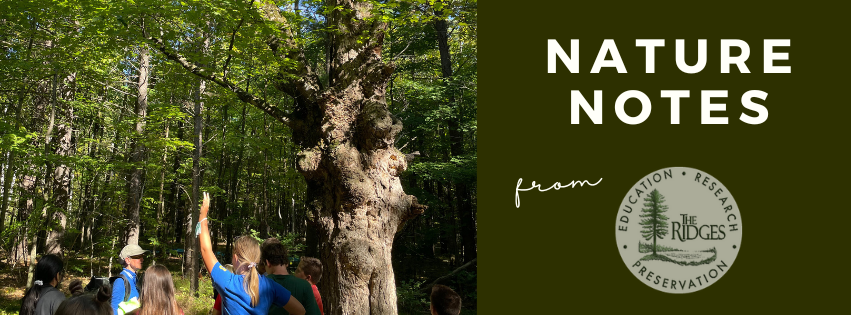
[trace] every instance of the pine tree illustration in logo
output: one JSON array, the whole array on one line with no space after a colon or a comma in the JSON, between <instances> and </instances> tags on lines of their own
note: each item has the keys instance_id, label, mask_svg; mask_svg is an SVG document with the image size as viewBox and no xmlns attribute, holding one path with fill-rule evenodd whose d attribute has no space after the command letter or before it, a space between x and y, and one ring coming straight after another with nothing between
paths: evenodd
<instances>
[{"instance_id":1,"label":"pine tree illustration in logo","mask_svg":"<svg viewBox=\"0 0 851 315\"><path fill-rule=\"evenodd\" d=\"M669 293L688 293L698 291L717 282L729 269L741 249L742 231L742 215L735 200L726 186L713 176L697 169L686 167L669 167L652 172L638 180L628 191L622 200L617 214L615 227L617 247L626 266L637 279L657 290Z\"/></svg>"},{"instance_id":2,"label":"pine tree illustration in logo","mask_svg":"<svg viewBox=\"0 0 851 315\"><path fill-rule=\"evenodd\" d=\"M652 255L657 256L656 252L657 246L656 242L657 238L663 238L668 234L667 223L668 217L662 214L668 210L668 206L663 204L665 200L664 196L655 188L644 200L644 208L642 208L642 214L638 217L643 218L639 224L642 226L641 235L647 240L653 239Z\"/></svg>"}]
</instances>

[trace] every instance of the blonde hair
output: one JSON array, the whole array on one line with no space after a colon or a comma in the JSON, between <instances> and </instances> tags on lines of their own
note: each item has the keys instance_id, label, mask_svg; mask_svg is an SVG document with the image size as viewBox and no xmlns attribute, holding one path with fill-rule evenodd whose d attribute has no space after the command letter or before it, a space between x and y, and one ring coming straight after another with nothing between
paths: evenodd
<instances>
[{"instance_id":1,"label":"blonde hair","mask_svg":"<svg viewBox=\"0 0 851 315\"><path fill-rule=\"evenodd\" d=\"M251 299L251 306L254 307L259 303L259 279L260 275L258 271L255 267L259 262L261 253L258 241L251 237L247 236L241 236L235 242L233 251L239 262L239 267L235 270L235 274L244 275L243 288L249 295Z\"/></svg>"},{"instance_id":2,"label":"blonde hair","mask_svg":"<svg viewBox=\"0 0 851 315\"><path fill-rule=\"evenodd\" d=\"M163 265L153 265L146 269L144 276L143 286L141 290L141 301L142 308L138 315L177 315L181 313L175 297L175 291L172 277L168 269Z\"/></svg>"}]
</instances>

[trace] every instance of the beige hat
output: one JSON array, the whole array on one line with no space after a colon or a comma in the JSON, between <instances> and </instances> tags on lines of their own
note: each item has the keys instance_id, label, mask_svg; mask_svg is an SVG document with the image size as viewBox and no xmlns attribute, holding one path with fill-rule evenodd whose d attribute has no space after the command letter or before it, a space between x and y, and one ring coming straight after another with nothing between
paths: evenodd
<instances>
[{"instance_id":1,"label":"beige hat","mask_svg":"<svg viewBox=\"0 0 851 315\"><path fill-rule=\"evenodd\" d=\"M122 260L128 257L143 254L150 251L146 250L143 250L140 246L136 245L126 245L121 251L119 255L119 256Z\"/></svg>"}]
</instances>

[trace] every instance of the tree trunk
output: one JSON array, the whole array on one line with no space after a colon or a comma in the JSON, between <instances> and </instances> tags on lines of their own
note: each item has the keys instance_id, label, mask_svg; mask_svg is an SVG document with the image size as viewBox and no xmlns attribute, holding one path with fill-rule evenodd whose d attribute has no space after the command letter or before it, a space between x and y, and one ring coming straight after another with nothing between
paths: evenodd
<instances>
[{"instance_id":1,"label":"tree trunk","mask_svg":"<svg viewBox=\"0 0 851 315\"><path fill-rule=\"evenodd\" d=\"M50 219L51 223L46 242L45 253L62 256L63 250L62 246L67 220L66 212L69 210L71 191L72 170L65 163L61 163L53 170L53 207L52 214ZM59 133L56 155L61 157L66 158L73 152L72 139L72 129L70 119L74 116L69 116L69 120L68 124L60 124L57 129Z\"/></svg>"},{"instance_id":2,"label":"tree trunk","mask_svg":"<svg viewBox=\"0 0 851 315\"><path fill-rule=\"evenodd\" d=\"M73 172L66 161L75 151L74 136L73 138L74 110L70 104L65 104L65 122L57 127L58 135L56 143L55 155L60 159L58 164L53 170L52 178L53 182L53 193L50 230L47 235L45 253L62 256L64 249L62 245L67 224L67 214L70 210L71 194L72 196L71 185L74 176ZM72 73L65 78L63 86L65 91L61 96L62 99L70 100L74 98L76 82L76 74Z\"/></svg>"},{"instance_id":3,"label":"tree trunk","mask_svg":"<svg viewBox=\"0 0 851 315\"><path fill-rule=\"evenodd\" d=\"M194 230L195 222L197 222L200 209L200 204L199 202L201 194L200 188L201 184L201 169L200 160L202 156L203 134L203 119L202 112L204 105L203 101L206 85L206 81L200 80L195 98L194 115L194 151L193 151L192 202L189 225L190 235L187 235L187 241L190 245L186 250L190 273L192 275L190 279L190 289L197 298L198 294L198 280L199 262L197 256L199 246L198 241L194 234ZM208 40L205 40L205 46L208 45Z\"/></svg>"},{"instance_id":4,"label":"tree trunk","mask_svg":"<svg viewBox=\"0 0 851 315\"><path fill-rule=\"evenodd\" d=\"M330 88L313 101L296 98L300 105L294 113L301 123L294 126L294 137L301 147L298 166L307 181L310 206L319 228L319 256L324 265L322 278L326 284L321 286L326 311L330 314L397 314L395 277L390 259L394 237L402 223L425 211L415 198L404 193L399 176L407 167L406 156L394 147L395 138L402 128L401 121L389 113L385 98L385 88L394 66L381 62L381 50L386 23L371 20L371 4L330 0L329 5L340 5L346 9L333 11L329 17L330 24L338 26L339 31L331 35ZM363 40L364 33L373 35L369 39Z\"/></svg>"},{"instance_id":5,"label":"tree trunk","mask_svg":"<svg viewBox=\"0 0 851 315\"><path fill-rule=\"evenodd\" d=\"M3 233L7 207L8 207L8 201L10 197L11 185L12 179L15 172L15 150L10 150L6 156L6 169L4 173L2 202L0 202L0 236ZM15 129L16 131L20 129L21 122L20 115L21 111L24 106L24 94L20 93L19 102L15 112Z\"/></svg>"},{"instance_id":6,"label":"tree trunk","mask_svg":"<svg viewBox=\"0 0 851 315\"><path fill-rule=\"evenodd\" d=\"M239 179L241 167L244 158L246 131L246 117L247 105L243 105L241 119L240 136L241 134L239 152L237 158L231 170L231 179L228 190L228 195L229 199L228 203L228 207L226 211L229 215L234 213L234 209L237 214L236 218L242 218L241 213L241 208L237 207L237 197L239 190ZM228 228L226 243L226 248L229 253L232 253L232 243L234 236L234 227L232 223ZM243 229L239 228L236 233L240 233Z\"/></svg>"},{"instance_id":7,"label":"tree trunk","mask_svg":"<svg viewBox=\"0 0 851 315\"><path fill-rule=\"evenodd\" d=\"M459 157L464 155L463 135L461 129L462 112L460 104L456 104L456 96L452 85L453 74L447 27L446 15L443 11L436 13L437 17L434 22L434 26L437 33L439 53L440 53L442 75L450 104L454 114L448 121L449 133L451 143L450 148L453 157ZM475 217L470 196L470 190L467 184L462 180L455 183L455 196L456 208L461 221L461 236L464 249L464 261L470 261L477 258ZM475 265L470 269L475 270Z\"/></svg>"},{"instance_id":8,"label":"tree trunk","mask_svg":"<svg viewBox=\"0 0 851 315\"><path fill-rule=\"evenodd\" d=\"M217 180L216 182L218 187L224 189L227 182L226 180L225 171L230 163L229 162L229 155L226 154L227 150L227 135L229 120L229 104L227 101L222 108L222 124L221 139L222 147L218 161L219 167L217 171ZM226 208L228 199L225 194L225 198L218 197L214 201L216 211L210 213L211 218L215 218L219 224L219 228L213 228L212 230L214 234L212 245L214 253L219 252L219 243L224 232L222 229L221 223L223 219L227 218Z\"/></svg>"},{"instance_id":9,"label":"tree trunk","mask_svg":"<svg viewBox=\"0 0 851 315\"><path fill-rule=\"evenodd\" d=\"M156 225L155 238L159 244L161 252L164 241L161 236L161 232L163 224L163 216L165 209L164 195L165 183L165 178L168 153L168 148L165 148L163 153L161 174L160 179L157 214L156 217L157 221ZM169 140L170 123L167 120L165 123L164 139ZM154 246L153 262L156 264L156 254L157 246Z\"/></svg>"},{"instance_id":10,"label":"tree trunk","mask_svg":"<svg viewBox=\"0 0 851 315\"><path fill-rule=\"evenodd\" d=\"M132 151L130 158L131 169L127 186L128 186L127 213L128 224L125 237L125 244L129 244L138 245L140 234L140 221L139 214L144 187L145 173L145 168L143 163L146 149L142 139L144 133L148 102L148 86L150 75L150 58L147 46L143 45L139 49L139 71L137 85L138 92L135 110L136 116L135 133L135 137L132 142Z\"/></svg>"},{"instance_id":11,"label":"tree trunk","mask_svg":"<svg viewBox=\"0 0 851 315\"><path fill-rule=\"evenodd\" d=\"M174 239L174 245L181 243L182 237L182 231L181 231L183 220L180 202L180 185L178 176L175 176L170 187L169 200L169 216L171 224L171 228L169 230L170 234ZM172 173L178 174L177 173L180 167L180 154L174 154L172 169ZM178 120L176 127L178 134L176 139L183 140L184 136L183 120Z\"/></svg>"},{"instance_id":12,"label":"tree trunk","mask_svg":"<svg viewBox=\"0 0 851 315\"><path fill-rule=\"evenodd\" d=\"M20 191L17 218L19 222L28 222L33 215L35 208L34 200L33 196L36 189L36 183L35 178L29 175L24 175L19 182L21 187ZM30 239L28 234L32 233L28 223L19 228L12 252L11 259L11 263L15 265L27 262L29 257L29 245L33 243Z\"/></svg>"}]
</instances>

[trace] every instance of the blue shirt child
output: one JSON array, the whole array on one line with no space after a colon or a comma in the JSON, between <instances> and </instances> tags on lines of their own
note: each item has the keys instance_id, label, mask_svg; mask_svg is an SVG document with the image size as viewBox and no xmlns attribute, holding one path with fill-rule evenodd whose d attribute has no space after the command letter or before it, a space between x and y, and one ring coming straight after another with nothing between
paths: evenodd
<instances>
[{"instance_id":1,"label":"blue shirt child","mask_svg":"<svg viewBox=\"0 0 851 315\"><path fill-rule=\"evenodd\" d=\"M244 275L236 275L227 270L218 262L214 265L211 275L214 288L222 295L222 304L223 314L236 315L263 315L268 314L270 307L274 304L282 307L288 303L291 296L290 292L282 286L274 281L262 276L259 277L259 300L256 306L252 308L250 295L243 288Z\"/></svg>"}]
</instances>

